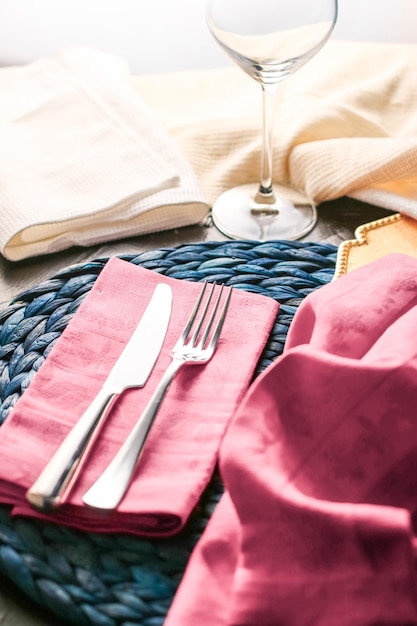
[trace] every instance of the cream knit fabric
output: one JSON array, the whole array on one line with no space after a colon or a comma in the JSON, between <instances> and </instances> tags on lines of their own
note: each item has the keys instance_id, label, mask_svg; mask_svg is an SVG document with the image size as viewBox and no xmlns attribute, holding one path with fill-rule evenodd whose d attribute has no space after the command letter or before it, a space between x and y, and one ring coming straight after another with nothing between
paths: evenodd
<instances>
[{"instance_id":1,"label":"cream knit fabric","mask_svg":"<svg viewBox=\"0 0 417 626\"><path fill-rule=\"evenodd\" d=\"M277 87L275 116L274 180L288 181L305 190L318 202L349 195L417 218L417 45L408 45L330 41L312 61ZM142 76L135 79L135 86L161 119L192 165L210 203L225 189L237 184L258 181L260 156L261 88L236 66L201 72L185 72L159 76Z\"/></svg>"},{"instance_id":2,"label":"cream knit fabric","mask_svg":"<svg viewBox=\"0 0 417 626\"><path fill-rule=\"evenodd\" d=\"M119 58L90 49L69 49L53 60L43 59L27 66L0 69L0 251L12 261L73 246L83 245L200 222L217 196L233 185L259 181L261 106L260 87L235 66L197 72L143 75L132 79L125 63ZM309 193L318 203L347 195L417 218L417 45L406 45L331 41L304 68L280 84L276 93L274 181L289 182Z\"/></svg>"}]
</instances>

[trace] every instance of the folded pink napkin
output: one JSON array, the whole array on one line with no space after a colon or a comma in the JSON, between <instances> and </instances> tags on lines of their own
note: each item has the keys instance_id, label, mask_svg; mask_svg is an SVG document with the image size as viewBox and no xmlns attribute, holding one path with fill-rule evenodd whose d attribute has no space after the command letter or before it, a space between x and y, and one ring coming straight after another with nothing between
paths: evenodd
<instances>
[{"instance_id":1,"label":"folded pink napkin","mask_svg":"<svg viewBox=\"0 0 417 626\"><path fill-rule=\"evenodd\" d=\"M96 479L122 443L148 401L170 360L170 351L184 326L202 284L168 278L113 257L106 265L93 287L0 431L1 466L0 471L0 502L12 505L14 514L47 519L88 531L117 531L152 535L172 533L180 529L197 503L211 476L217 460L218 447L228 421L251 381L254 369L277 314L278 304L270 298L235 290L220 341L214 357L207 365L182 368L170 388L151 432L130 488L116 511L102 514L82 504L82 496ZM126 391L115 404L67 502L56 513L44 515L37 512L25 501L25 494L74 423L97 393L138 322L156 286L160 282L170 284L173 292L173 310L164 346L153 372L144 388Z\"/></svg>"},{"instance_id":2,"label":"folded pink napkin","mask_svg":"<svg viewBox=\"0 0 417 626\"><path fill-rule=\"evenodd\" d=\"M417 261L404 255L389 255L328 285L307 297L294 318L283 355L259 377L245 396L230 424L220 450L220 465L226 491L194 553L164 626L308 626L401 626L417 624L417 606L415 517L417 504Z\"/></svg>"}]
</instances>

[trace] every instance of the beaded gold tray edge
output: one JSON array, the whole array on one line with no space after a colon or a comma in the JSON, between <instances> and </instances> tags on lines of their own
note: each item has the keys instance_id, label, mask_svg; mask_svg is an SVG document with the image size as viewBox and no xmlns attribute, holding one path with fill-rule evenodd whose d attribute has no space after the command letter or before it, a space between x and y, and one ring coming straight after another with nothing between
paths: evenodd
<instances>
[{"instance_id":1,"label":"beaded gold tray edge","mask_svg":"<svg viewBox=\"0 0 417 626\"><path fill-rule=\"evenodd\" d=\"M417 258L417 221L401 214L397 213L362 225L355 230L355 239L345 241L340 244L338 249L334 279L344 274L390 253L400 252Z\"/></svg>"}]
</instances>

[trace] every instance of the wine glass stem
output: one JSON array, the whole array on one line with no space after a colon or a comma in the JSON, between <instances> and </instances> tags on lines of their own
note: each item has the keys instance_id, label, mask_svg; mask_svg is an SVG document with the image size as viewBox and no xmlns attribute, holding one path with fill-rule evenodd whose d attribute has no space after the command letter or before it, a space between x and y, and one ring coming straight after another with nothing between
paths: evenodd
<instances>
[{"instance_id":1,"label":"wine glass stem","mask_svg":"<svg viewBox=\"0 0 417 626\"><path fill-rule=\"evenodd\" d=\"M262 84L263 115L262 138L261 164L260 183L259 190L255 202L271 204L275 202L272 184L273 150L273 129L274 107L274 98L276 85Z\"/></svg>"}]
</instances>

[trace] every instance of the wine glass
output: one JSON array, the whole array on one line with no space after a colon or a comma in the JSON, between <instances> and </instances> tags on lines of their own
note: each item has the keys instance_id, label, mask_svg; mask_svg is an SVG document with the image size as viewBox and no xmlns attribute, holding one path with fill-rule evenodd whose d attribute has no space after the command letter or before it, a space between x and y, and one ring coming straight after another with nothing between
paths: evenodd
<instances>
[{"instance_id":1,"label":"wine glass","mask_svg":"<svg viewBox=\"0 0 417 626\"><path fill-rule=\"evenodd\" d=\"M261 85L263 97L263 124L260 172L260 184L246 184L226 191L216 201L212 209L213 222L218 229L230 238L259 240L286 239L292 240L301 238L313 228L317 220L317 212L314 202L302 191L288 185L272 183L272 153L274 96L278 83L295 72L313 57L330 37L336 22L338 9L337 0L208 0L206 16L208 26L214 38L238 66Z\"/></svg>"}]
</instances>

